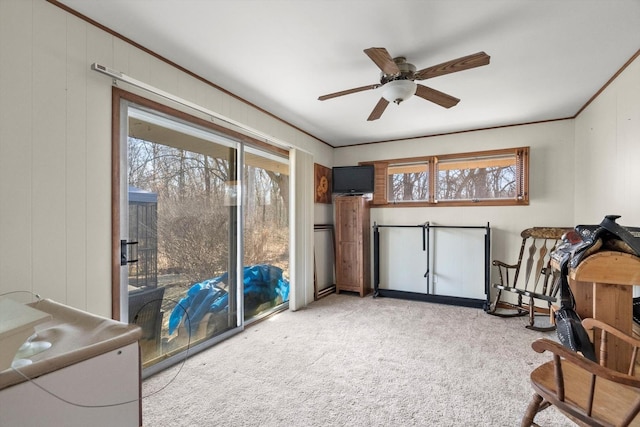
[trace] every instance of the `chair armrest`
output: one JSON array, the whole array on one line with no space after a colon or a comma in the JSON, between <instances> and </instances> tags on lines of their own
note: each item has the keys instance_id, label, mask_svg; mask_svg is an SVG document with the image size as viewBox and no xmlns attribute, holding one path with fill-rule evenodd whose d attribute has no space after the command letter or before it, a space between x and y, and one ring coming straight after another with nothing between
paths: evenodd
<instances>
[{"instance_id":1,"label":"chair armrest","mask_svg":"<svg viewBox=\"0 0 640 427\"><path fill-rule=\"evenodd\" d=\"M596 328L607 332L635 347L640 347L640 339L637 339L610 325L599 320L592 318L586 318L582 320L582 324L586 329L590 331Z\"/></svg>"},{"instance_id":2,"label":"chair armrest","mask_svg":"<svg viewBox=\"0 0 640 427\"><path fill-rule=\"evenodd\" d=\"M637 363L640 347L640 340L608 324L593 318L584 318L582 324L586 330L594 332L596 328L601 331L599 342L594 342L595 349L598 350L598 343L599 345L599 360L601 365L606 365L608 361L609 356L607 335L610 334L631 346L632 348L628 374L634 375Z\"/></svg>"},{"instance_id":3,"label":"chair armrest","mask_svg":"<svg viewBox=\"0 0 640 427\"><path fill-rule=\"evenodd\" d=\"M518 264L512 265L499 260L493 260L492 265L499 268L498 269L500 284L494 283L492 287L499 287L499 288L511 291L517 291L514 283L511 283L510 272L511 271L517 272L519 266Z\"/></svg>"},{"instance_id":4,"label":"chair armrest","mask_svg":"<svg viewBox=\"0 0 640 427\"><path fill-rule=\"evenodd\" d=\"M534 351L541 353L548 351L585 370L592 374L605 379L633 387L640 387L640 378L621 373L609 368L600 365L565 347L559 343L546 338L539 338L531 344Z\"/></svg>"},{"instance_id":5,"label":"chair armrest","mask_svg":"<svg viewBox=\"0 0 640 427\"><path fill-rule=\"evenodd\" d=\"M517 264L513 264L515 265L508 264L499 260L493 260L492 263L493 266L501 267L505 268L514 269L518 267L519 266Z\"/></svg>"}]
</instances>

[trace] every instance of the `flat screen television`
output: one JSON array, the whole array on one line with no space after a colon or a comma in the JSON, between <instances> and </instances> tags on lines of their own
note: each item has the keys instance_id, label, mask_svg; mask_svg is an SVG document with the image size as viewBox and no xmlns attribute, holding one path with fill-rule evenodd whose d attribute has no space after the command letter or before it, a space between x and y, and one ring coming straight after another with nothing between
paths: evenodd
<instances>
[{"instance_id":1,"label":"flat screen television","mask_svg":"<svg viewBox=\"0 0 640 427\"><path fill-rule=\"evenodd\" d=\"M373 165L365 165L361 166L345 166L332 168L332 192L339 194L358 194L373 193L374 189L374 169Z\"/></svg>"}]
</instances>

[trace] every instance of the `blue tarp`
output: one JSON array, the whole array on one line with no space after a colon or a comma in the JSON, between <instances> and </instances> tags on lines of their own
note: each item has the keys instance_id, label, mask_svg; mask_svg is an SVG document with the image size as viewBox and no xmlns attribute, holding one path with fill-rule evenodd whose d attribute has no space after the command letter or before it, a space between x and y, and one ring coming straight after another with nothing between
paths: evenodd
<instances>
[{"instance_id":1,"label":"blue tarp","mask_svg":"<svg viewBox=\"0 0 640 427\"><path fill-rule=\"evenodd\" d=\"M203 317L208 313L228 313L228 293L220 284L226 284L228 279L228 272L223 275L194 284L171 312L169 320L169 334L172 334L184 319L186 324L185 309L191 325L186 325L193 334ZM244 267L243 271L244 279L244 307L246 315L252 315L262 304L279 300L284 302L289 300L289 283L282 275L282 269L268 264L262 264Z\"/></svg>"}]
</instances>

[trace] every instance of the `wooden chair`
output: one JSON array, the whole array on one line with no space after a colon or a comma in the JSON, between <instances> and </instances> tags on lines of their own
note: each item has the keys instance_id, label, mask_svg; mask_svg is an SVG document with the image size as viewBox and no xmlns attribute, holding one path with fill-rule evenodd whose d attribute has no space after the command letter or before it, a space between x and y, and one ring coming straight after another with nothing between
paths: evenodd
<instances>
[{"instance_id":1,"label":"wooden chair","mask_svg":"<svg viewBox=\"0 0 640 427\"><path fill-rule=\"evenodd\" d=\"M521 231L522 242L516 264L509 264L499 260L494 260L492 265L498 268L499 282L492 285L496 292L494 300L487 312L496 316L508 317L529 315L529 323L526 328L542 331L554 330L555 326L540 327L535 324L535 313L549 315L552 303L556 301L556 296L558 292L555 279L558 273L553 271L550 265L550 254L563 235L572 228L550 227L532 227ZM542 307L536 305L536 299L544 303ZM507 312L496 311L499 309L507 309Z\"/></svg>"},{"instance_id":2,"label":"wooden chair","mask_svg":"<svg viewBox=\"0 0 640 427\"><path fill-rule=\"evenodd\" d=\"M553 353L553 360L538 367L531 374L531 383L535 392L522 420L521 426L536 426L534 419L537 413L552 405L576 423L583 426L640 426L640 378L633 375L640 341L600 321L589 318L582 321L586 329L594 332L599 337L599 363L595 363L554 341L544 338L538 339L531 346L537 352L549 351ZM613 335L630 344L633 349L627 372L622 373L606 367L609 350L607 346L609 335Z\"/></svg>"}]
</instances>

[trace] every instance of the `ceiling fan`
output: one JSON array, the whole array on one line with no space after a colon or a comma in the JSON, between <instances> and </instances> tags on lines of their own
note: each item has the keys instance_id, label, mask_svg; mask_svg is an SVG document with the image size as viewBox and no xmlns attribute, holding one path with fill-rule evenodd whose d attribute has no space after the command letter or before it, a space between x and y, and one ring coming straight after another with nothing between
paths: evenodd
<instances>
[{"instance_id":1,"label":"ceiling fan","mask_svg":"<svg viewBox=\"0 0 640 427\"><path fill-rule=\"evenodd\" d=\"M452 96L428 87L415 83L415 80L423 80L489 64L491 58L484 52L480 52L452 60L417 71L414 65L407 62L405 57L392 58L385 48L372 47L364 50L365 54L381 69L380 83L354 88L321 96L317 99L322 101L333 98L354 93L383 87L382 96L367 119L369 121L379 119L390 102L398 104L415 94L420 97L446 108L450 108L456 105L460 100Z\"/></svg>"}]
</instances>

